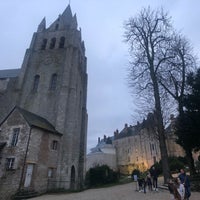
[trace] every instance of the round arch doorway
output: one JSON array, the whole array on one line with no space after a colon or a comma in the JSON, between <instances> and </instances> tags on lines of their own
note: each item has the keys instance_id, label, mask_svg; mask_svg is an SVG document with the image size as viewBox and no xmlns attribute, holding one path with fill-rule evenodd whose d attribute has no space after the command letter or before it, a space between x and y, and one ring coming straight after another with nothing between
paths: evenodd
<instances>
[{"instance_id":1,"label":"round arch doorway","mask_svg":"<svg viewBox=\"0 0 200 200\"><path fill-rule=\"evenodd\" d=\"M75 190L75 168L73 165L71 168L71 175L70 184L70 188L71 190Z\"/></svg>"}]
</instances>

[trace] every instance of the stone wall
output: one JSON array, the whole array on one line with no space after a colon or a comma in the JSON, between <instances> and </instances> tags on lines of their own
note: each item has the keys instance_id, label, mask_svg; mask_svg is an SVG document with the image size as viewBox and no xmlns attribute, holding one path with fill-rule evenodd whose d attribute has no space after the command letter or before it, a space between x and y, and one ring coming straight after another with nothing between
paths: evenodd
<instances>
[{"instance_id":1,"label":"stone wall","mask_svg":"<svg viewBox=\"0 0 200 200\"><path fill-rule=\"evenodd\" d=\"M117 164L120 170L120 172L127 174L131 174L134 168L135 169L136 168L142 171L144 171L151 167L155 162L160 160L160 153L158 140L150 133L146 132L148 131L144 129L135 135L118 139L114 140L112 144L116 147L117 163Z\"/></svg>"},{"instance_id":2,"label":"stone wall","mask_svg":"<svg viewBox=\"0 0 200 200\"><path fill-rule=\"evenodd\" d=\"M76 15L72 16L71 9L69 5L62 14L47 28L45 20L42 20L37 31L33 35L30 46L26 51L19 76L15 78L10 78L8 83L2 82L1 87L4 91L0 95L0 121L6 116L15 105L17 105L48 120L59 132L63 134L62 140L60 144L60 154L56 157L57 165L56 179L70 183L72 171L75 169L75 184L77 189L83 182L85 171L86 144L87 134L87 66L87 60L85 56L85 48L81 36L81 31L77 29ZM55 73L57 77L55 90L50 90L51 80ZM34 81L36 75L40 76L37 90L33 91ZM47 41L46 48L41 48L45 38ZM61 37L65 40L64 45L60 46ZM55 40L55 46L51 49L52 40ZM43 149L39 154L43 155L47 149ZM70 184L66 185L65 189L69 189ZM36 163L34 168L37 168Z\"/></svg>"},{"instance_id":3,"label":"stone wall","mask_svg":"<svg viewBox=\"0 0 200 200\"><path fill-rule=\"evenodd\" d=\"M59 151L61 143L61 135L49 132L39 128L35 127L30 127L18 110L14 110L4 123L1 125L0 140L2 142L6 142L6 146L1 150L0 177L0 195L6 198L16 193L18 189L23 189L34 190L40 193L46 192L47 189L48 179L56 179L56 174ZM30 185L26 186L26 180L27 168L28 164L33 166L33 171L31 180ZM18 136L18 140L15 146L12 146L11 143L13 136L13 128L21 128ZM14 158L14 164L12 169L6 169L6 158ZM53 141L57 141L56 148L53 149ZM49 169L53 170L52 171L52 175L49 177Z\"/></svg>"},{"instance_id":4,"label":"stone wall","mask_svg":"<svg viewBox=\"0 0 200 200\"><path fill-rule=\"evenodd\" d=\"M6 142L6 146L1 150L1 154L2 158L1 157L0 172L0 196L4 196L5 197L12 194L16 192L16 191L19 187L20 180L24 162L26 149L27 148L28 134L30 129L28 125L24 120L17 110L13 115L4 122L1 127L0 137L0 141L2 142ZM17 144L16 146L11 146L12 137L14 128L20 128L20 131ZM6 159L9 158L15 158L13 169L6 169Z\"/></svg>"}]
</instances>

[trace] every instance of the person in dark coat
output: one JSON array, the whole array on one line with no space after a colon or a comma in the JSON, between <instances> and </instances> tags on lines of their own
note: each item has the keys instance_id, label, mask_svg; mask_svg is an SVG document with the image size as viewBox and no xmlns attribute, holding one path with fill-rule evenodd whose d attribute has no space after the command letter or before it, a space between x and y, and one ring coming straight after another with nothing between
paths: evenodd
<instances>
[{"instance_id":1,"label":"person in dark coat","mask_svg":"<svg viewBox=\"0 0 200 200\"><path fill-rule=\"evenodd\" d=\"M151 175L153 182L153 187L155 188L152 188L156 191L158 191L157 183L158 181L158 173L157 169L153 166L150 172L151 174Z\"/></svg>"},{"instance_id":2,"label":"person in dark coat","mask_svg":"<svg viewBox=\"0 0 200 200\"><path fill-rule=\"evenodd\" d=\"M174 183L172 179L169 179L168 182L168 189L170 193L170 198L171 196L170 200L174 200L175 199L174 196L175 191L174 190Z\"/></svg>"},{"instance_id":3,"label":"person in dark coat","mask_svg":"<svg viewBox=\"0 0 200 200\"><path fill-rule=\"evenodd\" d=\"M190 182L188 176L186 174L184 169L180 169L180 173L178 177L183 185L184 185L185 189L185 199L188 200L189 200L189 198L191 195Z\"/></svg>"},{"instance_id":4,"label":"person in dark coat","mask_svg":"<svg viewBox=\"0 0 200 200\"><path fill-rule=\"evenodd\" d=\"M151 191L152 191L152 184L151 175L149 171L146 178L146 182L148 186L148 190Z\"/></svg>"}]
</instances>

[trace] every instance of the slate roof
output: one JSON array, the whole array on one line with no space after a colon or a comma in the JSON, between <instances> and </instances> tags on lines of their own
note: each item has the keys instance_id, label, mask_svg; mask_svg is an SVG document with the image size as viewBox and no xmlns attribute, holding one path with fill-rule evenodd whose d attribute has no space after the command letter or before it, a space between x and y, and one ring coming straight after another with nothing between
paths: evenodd
<instances>
[{"instance_id":1,"label":"slate roof","mask_svg":"<svg viewBox=\"0 0 200 200\"><path fill-rule=\"evenodd\" d=\"M140 126L139 128L136 126L130 126L132 127L127 127L122 130L118 135L116 135L115 139L121 139L121 138L133 136L139 134Z\"/></svg>"},{"instance_id":2,"label":"slate roof","mask_svg":"<svg viewBox=\"0 0 200 200\"><path fill-rule=\"evenodd\" d=\"M143 119L143 122L141 123L138 122L136 125L132 126L126 127L117 135L116 135L115 139L119 139L121 138L133 136L139 134L142 129L154 129L156 125L155 121L155 117L153 113L148 113L147 118L148 119Z\"/></svg>"},{"instance_id":3,"label":"slate roof","mask_svg":"<svg viewBox=\"0 0 200 200\"><path fill-rule=\"evenodd\" d=\"M34 127L40 128L41 129L46 130L54 134L56 134L62 136L63 134L57 131L55 128L49 121L42 117L26 110L21 108L17 106L15 106L12 110L7 116L1 123L0 125L9 117L12 112L16 109L20 112L29 125L29 126Z\"/></svg>"},{"instance_id":4,"label":"slate roof","mask_svg":"<svg viewBox=\"0 0 200 200\"><path fill-rule=\"evenodd\" d=\"M104 139L104 138L100 140L102 141L98 142L98 145L97 143L96 147L90 149L92 153L101 152L102 152L101 149L102 148L106 145L112 145L112 142L114 139L113 135L112 137L108 137Z\"/></svg>"},{"instance_id":5,"label":"slate roof","mask_svg":"<svg viewBox=\"0 0 200 200\"><path fill-rule=\"evenodd\" d=\"M20 70L21 69L8 69L4 70L0 70L0 79L3 78L13 78L19 76Z\"/></svg>"},{"instance_id":6,"label":"slate roof","mask_svg":"<svg viewBox=\"0 0 200 200\"><path fill-rule=\"evenodd\" d=\"M26 120L30 126L38 127L39 128L50 131L51 132L59 135L63 135L57 131L56 130L54 126L47 120L35 114L23 109L19 107L16 107Z\"/></svg>"}]
</instances>

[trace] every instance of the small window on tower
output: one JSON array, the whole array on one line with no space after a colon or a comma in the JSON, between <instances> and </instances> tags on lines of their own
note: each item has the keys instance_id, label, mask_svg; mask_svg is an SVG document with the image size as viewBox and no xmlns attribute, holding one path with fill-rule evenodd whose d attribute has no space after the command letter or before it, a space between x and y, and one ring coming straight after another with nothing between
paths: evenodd
<instances>
[{"instance_id":1,"label":"small window on tower","mask_svg":"<svg viewBox=\"0 0 200 200\"><path fill-rule=\"evenodd\" d=\"M59 24L56 24L55 30L58 30L59 26Z\"/></svg>"},{"instance_id":2,"label":"small window on tower","mask_svg":"<svg viewBox=\"0 0 200 200\"><path fill-rule=\"evenodd\" d=\"M53 168L48 168L48 178L53 178L55 174L55 169Z\"/></svg>"},{"instance_id":3,"label":"small window on tower","mask_svg":"<svg viewBox=\"0 0 200 200\"><path fill-rule=\"evenodd\" d=\"M20 128L14 128L13 131L12 139L11 144L11 146L16 146L18 141L19 131L20 133Z\"/></svg>"},{"instance_id":4,"label":"small window on tower","mask_svg":"<svg viewBox=\"0 0 200 200\"><path fill-rule=\"evenodd\" d=\"M14 166L15 158L6 158L6 170L13 170L14 168Z\"/></svg>"},{"instance_id":5,"label":"small window on tower","mask_svg":"<svg viewBox=\"0 0 200 200\"><path fill-rule=\"evenodd\" d=\"M37 92L38 89L40 76L39 75L35 75L34 80L32 91L35 92Z\"/></svg>"},{"instance_id":6,"label":"small window on tower","mask_svg":"<svg viewBox=\"0 0 200 200\"><path fill-rule=\"evenodd\" d=\"M61 37L60 39L59 48L64 48L65 42L65 37Z\"/></svg>"},{"instance_id":7,"label":"small window on tower","mask_svg":"<svg viewBox=\"0 0 200 200\"><path fill-rule=\"evenodd\" d=\"M43 39L42 45L41 46L41 50L45 50L46 48L47 43L47 39Z\"/></svg>"},{"instance_id":8,"label":"small window on tower","mask_svg":"<svg viewBox=\"0 0 200 200\"><path fill-rule=\"evenodd\" d=\"M57 150L58 148L58 141L54 140L52 142L52 148L53 150Z\"/></svg>"},{"instance_id":9,"label":"small window on tower","mask_svg":"<svg viewBox=\"0 0 200 200\"><path fill-rule=\"evenodd\" d=\"M52 38L51 41L50 45L50 49L51 49L55 48L56 40L56 38Z\"/></svg>"},{"instance_id":10,"label":"small window on tower","mask_svg":"<svg viewBox=\"0 0 200 200\"><path fill-rule=\"evenodd\" d=\"M57 74L53 74L51 78L51 80L49 90L54 91L56 90L57 80Z\"/></svg>"}]
</instances>

